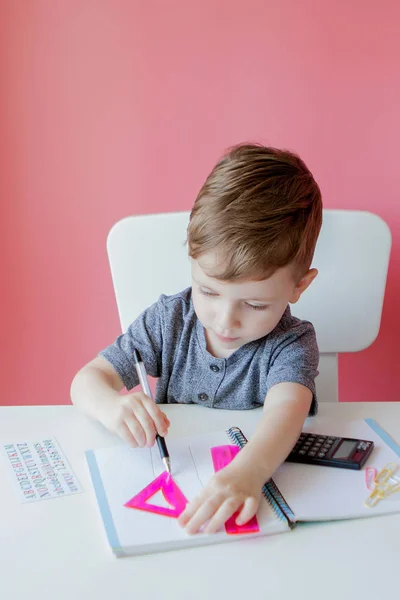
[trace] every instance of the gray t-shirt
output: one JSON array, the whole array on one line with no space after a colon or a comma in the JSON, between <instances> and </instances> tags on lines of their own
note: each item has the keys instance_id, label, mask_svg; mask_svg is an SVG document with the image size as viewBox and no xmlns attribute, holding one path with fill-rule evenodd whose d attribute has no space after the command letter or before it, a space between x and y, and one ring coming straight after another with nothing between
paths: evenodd
<instances>
[{"instance_id":1,"label":"gray t-shirt","mask_svg":"<svg viewBox=\"0 0 400 600\"><path fill-rule=\"evenodd\" d=\"M204 329L197 317L193 307L191 287L177 294L169 296L162 295L157 302L144 311L114 343L99 353L110 362L129 391L139 383L132 357L134 347L139 350L148 374L158 378L155 399L156 403L169 403L198 404L209 407L240 410L250 409L262 406L268 391L273 385L283 382L297 382L309 388L314 395L309 415L317 414L317 404L314 381L317 374L319 355L314 328L311 323L293 317L288 306L278 325L267 336L242 346L227 358L216 358L207 351Z\"/></svg>"}]
</instances>

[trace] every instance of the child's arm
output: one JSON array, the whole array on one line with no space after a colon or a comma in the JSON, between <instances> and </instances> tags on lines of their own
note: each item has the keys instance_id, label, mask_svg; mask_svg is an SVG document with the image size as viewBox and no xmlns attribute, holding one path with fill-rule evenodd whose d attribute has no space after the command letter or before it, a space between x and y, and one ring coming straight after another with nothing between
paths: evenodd
<instances>
[{"instance_id":1,"label":"child's arm","mask_svg":"<svg viewBox=\"0 0 400 600\"><path fill-rule=\"evenodd\" d=\"M114 368L105 358L98 356L79 371L72 382L71 389L71 400L82 412L99 421L112 432L116 433L128 444L133 447L150 446L154 444L156 432L163 436L167 435L169 424L169 420L154 401L141 392L129 393L125 395L119 394L124 385L120 377Z\"/></svg>"},{"instance_id":2,"label":"child's arm","mask_svg":"<svg viewBox=\"0 0 400 600\"><path fill-rule=\"evenodd\" d=\"M198 497L189 504L179 520L189 533L196 533L205 522L209 521L204 531L210 533L217 531L233 513L242 507L236 522L241 525L252 518L257 511L261 498L261 490L263 485L272 475L289 454L300 434L305 420L308 415L312 399L312 392L305 386L295 383L279 383L271 388L266 397L262 417L252 438L230 465L216 473Z\"/></svg>"}]
</instances>

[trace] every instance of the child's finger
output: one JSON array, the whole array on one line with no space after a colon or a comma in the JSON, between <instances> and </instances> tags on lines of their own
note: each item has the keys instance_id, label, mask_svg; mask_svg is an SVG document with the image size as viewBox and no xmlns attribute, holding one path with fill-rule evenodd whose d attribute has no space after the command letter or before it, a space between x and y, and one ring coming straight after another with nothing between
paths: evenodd
<instances>
[{"instance_id":1,"label":"child's finger","mask_svg":"<svg viewBox=\"0 0 400 600\"><path fill-rule=\"evenodd\" d=\"M150 447L155 443L156 430L155 425L151 416L146 409L147 408L139 403L135 408L135 416L137 420L141 426L144 433L145 439L143 445Z\"/></svg>"},{"instance_id":2,"label":"child's finger","mask_svg":"<svg viewBox=\"0 0 400 600\"><path fill-rule=\"evenodd\" d=\"M259 503L257 501L254 497L247 497L239 514L236 520L237 525L242 525L246 523L256 514L258 507Z\"/></svg>"},{"instance_id":3,"label":"child's finger","mask_svg":"<svg viewBox=\"0 0 400 600\"><path fill-rule=\"evenodd\" d=\"M166 418L165 414L163 413L155 402L146 396L143 402L144 406L154 423L156 429L159 435L165 436L168 431L168 426L169 421Z\"/></svg>"},{"instance_id":4,"label":"child's finger","mask_svg":"<svg viewBox=\"0 0 400 600\"><path fill-rule=\"evenodd\" d=\"M178 518L178 522L181 526L185 526L187 522L191 519L202 503L203 502L202 495L200 495L195 498L187 505L185 509Z\"/></svg>"},{"instance_id":5,"label":"child's finger","mask_svg":"<svg viewBox=\"0 0 400 600\"><path fill-rule=\"evenodd\" d=\"M138 446L136 439L134 437L125 422L119 428L117 431L118 434L126 444L132 448L137 448Z\"/></svg>"},{"instance_id":6,"label":"child's finger","mask_svg":"<svg viewBox=\"0 0 400 600\"><path fill-rule=\"evenodd\" d=\"M144 447L146 443L146 435L140 423L134 414L132 414L125 417L125 423L130 432L137 443L138 447Z\"/></svg>"},{"instance_id":7,"label":"child's finger","mask_svg":"<svg viewBox=\"0 0 400 600\"><path fill-rule=\"evenodd\" d=\"M240 505L240 500L236 499L230 498L223 503L215 513L203 531L208 534L217 532L224 524L236 511Z\"/></svg>"},{"instance_id":8,"label":"child's finger","mask_svg":"<svg viewBox=\"0 0 400 600\"><path fill-rule=\"evenodd\" d=\"M220 506L221 500L218 498L213 497L207 499L203 502L195 513L192 517L187 523L185 528L188 534L192 534L196 533L204 523L211 519Z\"/></svg>"}]
</instances>

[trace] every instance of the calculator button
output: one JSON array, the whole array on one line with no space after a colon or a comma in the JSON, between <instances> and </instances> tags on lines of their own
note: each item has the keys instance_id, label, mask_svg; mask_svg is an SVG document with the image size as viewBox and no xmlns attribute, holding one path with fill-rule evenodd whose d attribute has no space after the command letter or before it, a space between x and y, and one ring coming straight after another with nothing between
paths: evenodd
<instances>
[{"instance_id":1,"label":"calculator button","mask_svg":"<svg viewBox=\"0 0 400 600\"><path fill-rule=\"evenodd\" d=\"M300 450L298 453L301 455L305 455L306 453L306 451L304 450Z\"/></svg>"},{"instance_id":2,"label":"calculator button","mask_svg":"<svg viewBox=\"0 0 400 600\"><path fill-rule=\"evenodd\" d=\"M311 450L308 454L308 456L314 457L315 455L316 457L316 452L312 451Z\"/></svg>"},{"instance_id":3,"label":"calculator button","mask_svg":"<svg viewBox=\"0 0 400 600\"><path fill-rule=\"evenodd\" d=\"M325 441L325 438L323 437L318 437L317 441L321 443Z\"/></svg>"},{"instance_id":4,"label":"calculator button","mask_svg":"<svg viewBox=\"0 0 400 600\"><path fill-rule=\"evenodd\" d=\"M318 457L323 458L325 456L325 452L319 452L317 455Z\"/></svg>"}]
</instances>

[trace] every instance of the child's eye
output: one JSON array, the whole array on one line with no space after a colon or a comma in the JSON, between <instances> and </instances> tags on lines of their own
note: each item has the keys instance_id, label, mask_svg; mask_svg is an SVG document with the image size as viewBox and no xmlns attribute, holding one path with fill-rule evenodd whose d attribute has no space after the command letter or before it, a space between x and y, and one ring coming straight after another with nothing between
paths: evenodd
<instances>
[{"instance_id":1,"label":"child's eye","mask_svg":"<svg viewBox=\"0 0 400 600\"><path fill-rule=\"evenodd\" d=\"M255 310L266 310L268 307L268 305L254 305L246 302L246 305L252 309Z\"/></svg>"},{"instance_id":2,"label":"child's eye","mask_svg":"<svg viewBox=\"0 0 400 600\"><path fill-rule=\"evenodd\" d=\"M200 291L203 295L208 296L217 296L217 294L206 290L202 288L199 288Z\"/></svg>"}]
</instances>

